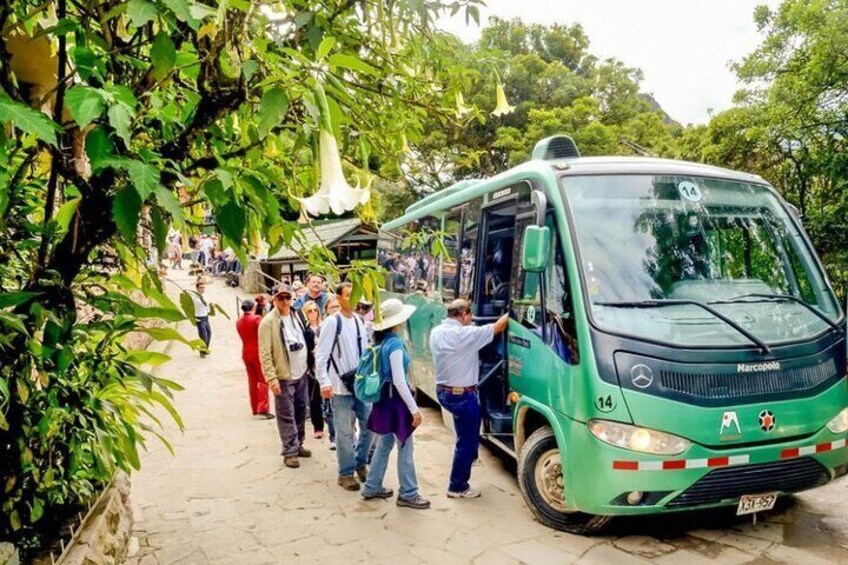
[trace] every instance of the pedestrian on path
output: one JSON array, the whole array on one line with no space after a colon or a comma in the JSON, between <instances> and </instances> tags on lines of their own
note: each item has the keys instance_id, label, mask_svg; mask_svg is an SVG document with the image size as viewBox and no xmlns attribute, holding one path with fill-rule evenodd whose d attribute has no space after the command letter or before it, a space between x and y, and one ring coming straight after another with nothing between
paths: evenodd
<instances>
[{"instance_id":1,"label":"pedestrian on path","mask_svg":"<svg viewBox=\"0 0 848 565\"><path fill-rule=\"evenodd\" d=\"M332 296L326 301L325 307L324 320L337 313L342 309L336 296Z\"/></svg>"},{"instance_id":2,"label":"pedestrian on path","mask_svg":"<svg viewBox=\"0 0 848 565\"><path fill-rule=\"evenodd\" d=\"M200 277L196 280L195 288L196 292L191 294L194 307L197 328L199 337L205 345L205 349L200 351L200 357L204 358L208 355L210 346L212 333L209 321L210 307L203 297L206 287L206 282L204 278Z\"/></svg>"},{"instance_id":3,"label":"pedestrian on path","mask_svg":"<svg viewBox=\"0 0 848 565\"><path fill-rule=\"evenodd\" d=\"M337 483L346 490L355 491L361 489L354 472L362 483L367 479L367 459L372 436L366 426L372 405L360 401L353 393L353 380L361 355L368 345L365 330L358 318L354 315L350 300L353 285L347 281L337 285L336 291L340 312L327 318L322 327L316 350L316 374L321 387L322 398L331 399L335 428L339 477ZM358 420L359 432L357 439L354 427L354 420Z\"/></svg>"},{"instance_id":4,"label":"pedestrian on path","mask_svg":"<svg viewBox=\"0 0 848 565\"><path fill-rule=\"evenodd\" d=\"M480 411L477 386L479 379L479 350L493 341L494 336L504 331L508 323L508 315L504 315L495 322L484 326L471 326L472 314L470 303L457 298L448 305L448 316L442 323L434 328L430 335L430 347L435 366L437 397L441 405L452 414L457 438L447 494L448 498L475 498L481 495L480 491L470 486L471 465L477 456L479 445Z\"/></svg>"},{"instance_id":5,"label":"pedestrian on path","mask_svg":"<svg viewBox=\"0 0 848 565\"><path fill-rule=\"evenodd\" d=\"M259 354L263 373L268 384L275 397L275 409L278 429L282 444L282 453L286 467L295 468L300 467L299 458L311 458L311 451L303 447L305 435L305 422L308 410L307 377L309 366L308 361L311 333L306 327L298 312L291 310L293 291L289 285L280 285L272 291L274 309L262 319L259 328Z\"/></svg>"},{"instance_id":6,"label":"pedestrian on path","mask_svg":"<svg viewBox=\"0 0 848 565\"><path fill-rule=\"evenodd\" d=\"M311 371L309 377L309 406L310 418L313 428L313 435L315 439L322 439L324 435L324 428L325 420L323 414L325 400L321 397L320 386L313 371ZM310 330L311 330L316 342L320 334L321 318L319 309L316 303L312 301L307 301L301 311ZM331 418L327 422L329 430L330 442L334 442L335 435ZM314 347L311 353L314 357Z\"/></svg>"},{"instance_id":7,"label":"pedestrian on path","mask_svg":"<svg viewBox=\"0 0 848 565\"><path fill-rule=\"evenodd\" d=\"M324 291L324 284L325 280L322 275L315 273L310 273L306 279L305 284L308 291L297 298L294 303L294 308L300 310L307 301L312 301L316 303L322 315L325 315L325 306L329 297L328 293Z\"/></svg>"},{"instance_id":8,"label":"pedestrian on path","mask_svg":"<svg viewBox=\"0 0 848 565\"><path fill-rule=\"evenodd\" d=\"M380 307L382 322L374 323L375 341L378 348L380 379L384 384L380 400L374 403L368 422L368 429L377 434L376 447L372 457L368 474L362 493L363 499L390 498L394 492L384 487L383 482L391 452L397 442L397 467L399 490L396 502L398 506L420 509L429 508L430 502L419 495L413 455L413 432L422 422L422 415L414 398L412 387L408 380L410 357L402 338L405 323L415 310L414 306L405 305L397 299L387 299Z\"/></svg>"},{"instance_id":9,"label":"pedestrian on path","mask_svg":"<svg viewBox=\"0 0 848 565\"><path fill-rule=\"evenodd\" d=\"M247 370L249 396L251 409L254 416L260 416L266 419L275 417L269 413L269 396L267 384L263 376L259 354L258 332L262 317L254 313L256 305L253 299L247 299L242 302L241 309L243 314L236 324L237 331L242 341L242 359Z\"/></svg>"}]
</instances>

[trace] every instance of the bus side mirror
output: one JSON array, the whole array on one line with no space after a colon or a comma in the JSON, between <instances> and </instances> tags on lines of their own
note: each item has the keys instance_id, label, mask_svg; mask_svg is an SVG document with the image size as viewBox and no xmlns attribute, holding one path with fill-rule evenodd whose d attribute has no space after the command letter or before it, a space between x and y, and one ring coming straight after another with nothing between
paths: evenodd
<instances>
[{"instance_id":1,"label":"bus side mirror","mask_svg":"<svg viewBox=\"0 0 848 565\"><path fill-rule=\"evenodd\" d=\"M541 272L545 271L548 265L551 247L551 234L550 229L546 226L536 226L530 225L525 228L522 251L522 266L525 271L532 272Z\"/></svg>"}]
</instances>

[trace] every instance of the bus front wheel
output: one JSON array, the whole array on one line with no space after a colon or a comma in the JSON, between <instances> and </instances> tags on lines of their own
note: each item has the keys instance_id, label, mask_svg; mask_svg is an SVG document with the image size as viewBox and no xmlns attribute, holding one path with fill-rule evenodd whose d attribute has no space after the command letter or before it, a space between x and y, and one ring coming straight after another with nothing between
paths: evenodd
<instances>
[{"instance_id":1,"label":"bus front wheel","mask_svg":"<svg viewBox=\"0 0 848 565\"><path fill-rule=\"evenodd\" d=\"M560 452L552 428L542 427L533 432L527 439L519 452L517 476L520 488L526 503L540 522L555 529L576 534L586 534L599 532L612 518L608 516L596 516L569 509L565 503L565 485Z\"/></svg>"}]
</instances>

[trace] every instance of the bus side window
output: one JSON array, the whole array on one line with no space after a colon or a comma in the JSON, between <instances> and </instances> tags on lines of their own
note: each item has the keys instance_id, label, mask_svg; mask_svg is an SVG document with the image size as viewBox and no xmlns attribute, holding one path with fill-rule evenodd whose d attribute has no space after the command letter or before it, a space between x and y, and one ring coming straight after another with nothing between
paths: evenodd
<instances>
[{"instance_id":1,"label":"bus side window","mask_svg":"<svg viewBox=\"0 0 848 565\"><path fill-rule=\"evenodd\" d=\"M563 360L571 364L579 364L579 350L577 338L573 299L565 269L564 255L554 220L549 217L547 223L553 235L552 256L545 274L546 280L546 286L545 307L551 330L549 337L552 345Z\"/></svg>"},{"instance_id":2,"label":"bus side window","mask_svg":"<svg viewBox=\"0 0 848 565\"><path fill-rule=\"evenodd\" d=\"M457 297L457 289L459 281L458 254L457 246L461 235L462 210L460 209L451 212L444 217L443 231L444 233L444 244L449 256L440 258L440 284L439 286L444 303L449 303Z\"/></svg>"}]
</instances>

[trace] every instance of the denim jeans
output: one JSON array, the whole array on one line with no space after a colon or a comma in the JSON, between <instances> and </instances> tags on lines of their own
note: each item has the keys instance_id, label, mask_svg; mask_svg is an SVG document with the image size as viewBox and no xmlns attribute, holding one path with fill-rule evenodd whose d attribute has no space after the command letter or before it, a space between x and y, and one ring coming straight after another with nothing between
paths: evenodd
<instances>
[{"instance_id":1,"label":"denim jeans","mask_svg":"<svg viewBox=\"0 0 848 565\"><path fill-rule=\"evenodd\" d=\"M322 399L321 409L324 422L326 423L330 442L335 442L335 428L333 420L332 400Z\"/></svg>"},{"instance_id":2,"label":"denim jeans","mask_svg":"<svg viewBox=\"0 0 848 565\"><path fill-rule=\"evenodd\" d=\"M462 492L468 489L472 463L477 456L479 447L480 417L480 407L476 391L459 394L454 394L437 388L437 398L441 405L452 414L457 438L450 478L449 491L454 492Z\"/></svg>"},{"instance_id":3,"label":"denim jeans","mask_svg":"<svg viewBox=\"0 0 848 565\"><path fill-rule=\"evenodd\" d=\"M375 442L376 448L372 457L367 478L363 490L363 494L368 495L379 493L383 487L383 481L387 469L390 453L396 442L396 434L379 434ZM409 499L414 498L418 493L418 487L413 455L413 439L411 435L402 446L398 440L397 463L398 480L400 485L398 493L400 498Z\"/></svg>"},{"instance_id":4,"label":"denim jeans","mask_svg":"<svg viewBox=\"0 0 848 565\"><path fill-rule=\"evenodd\" d=\"M197 325L198 333L200 338L205 344L208 348L211 341L211 328L208 316L202 317L197 317Z\"/></svg>"},{"instance_id":5,"label":"denim jeans","mask_svg":"<svg viewBox=\"0 0 848 565\"><path fill-rule=\"evenodd\" d=\"M337 456L339 471L339 476L352 476L357 468L366 465L372 434L367 428L367 423L371 409L371 405L362 402L353 395L334 395L332 399L333 421L336 434ZM354 428L354 420L358 421L359 434L357 438Z\"/></svg>"}]
</instances>

